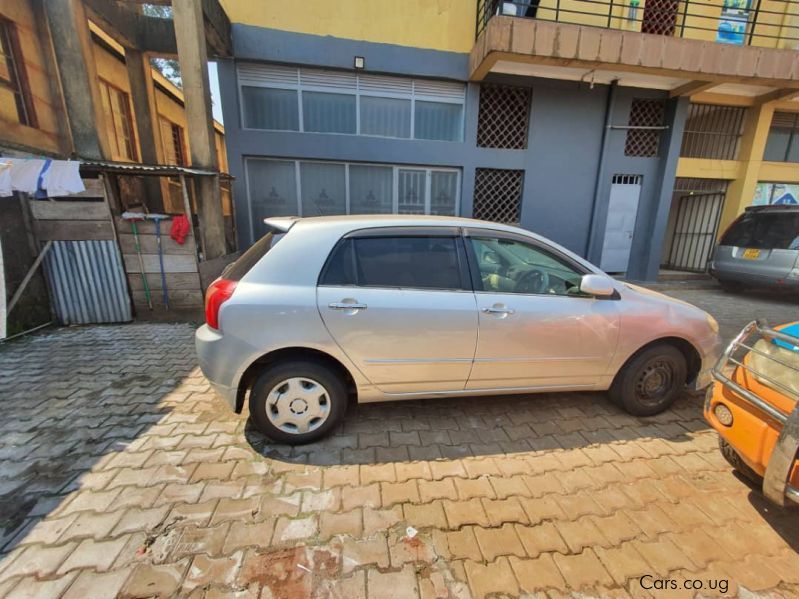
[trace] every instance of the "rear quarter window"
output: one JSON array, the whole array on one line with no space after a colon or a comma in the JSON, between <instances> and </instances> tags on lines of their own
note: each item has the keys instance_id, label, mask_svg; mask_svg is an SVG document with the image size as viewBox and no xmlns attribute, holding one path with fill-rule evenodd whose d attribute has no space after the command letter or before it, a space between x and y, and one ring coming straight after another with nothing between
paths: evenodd
<instances>
[{"instance_id":1,"label":"rear quarter window","mask_svg":"<svg viewBox=\"0 0 799 599\"><path fill-rule=\"evenodd\" d=\"M724 235L720 243L722 245L761 249L784 249L799 250L799 212L746 212L738 218Z\"/></svg>"},{"instance_id":2,"label":"rear quarter window","mask_svg":"<svg viewBox=\"0 0 799 599\"><path fill-rule=\"evenodd\" d=\"M248 272L273 248L285 234L273 231L266 234L248 249L234 262L228 265L222 273L220 278L233 281L239 281Z\"/></svg>"}]
</instances>

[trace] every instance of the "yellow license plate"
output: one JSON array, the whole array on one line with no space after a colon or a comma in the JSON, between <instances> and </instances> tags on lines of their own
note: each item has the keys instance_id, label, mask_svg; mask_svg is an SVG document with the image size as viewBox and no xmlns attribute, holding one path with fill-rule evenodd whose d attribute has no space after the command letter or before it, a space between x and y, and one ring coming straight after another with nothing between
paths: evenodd
<instances>
[{"instance_id":1,"label":"yellow license plate","mask_svg":"<svg viewBox=\"0 0 799 599\"><path fill-rule=\"evenodd\" d=\"M754 260L759 258L760 254L760 249L745 249L743 253L743 258L745 259Z\"/></svg>"}]
</instances>

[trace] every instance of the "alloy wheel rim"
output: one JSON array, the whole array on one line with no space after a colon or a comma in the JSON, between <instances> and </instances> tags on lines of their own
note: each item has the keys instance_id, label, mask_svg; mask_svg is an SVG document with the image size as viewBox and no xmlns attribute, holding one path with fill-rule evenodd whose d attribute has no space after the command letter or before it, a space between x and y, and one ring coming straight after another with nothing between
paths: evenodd
<instances>
[{"instance_id":1,"label":"alloy wheel rim","mask_svg":"<svg viewBox=\"0 0 799 599\"><path fill-rule=\"evenodd\" d=\"M267 396L266 405L266 416L275 427L284 432L298 435L314 431L324 424L330 414L331 403L329 394L325 387L315 380L305 377L293 377L284 380L274 386Z\"/></svg>"}]
</instances>

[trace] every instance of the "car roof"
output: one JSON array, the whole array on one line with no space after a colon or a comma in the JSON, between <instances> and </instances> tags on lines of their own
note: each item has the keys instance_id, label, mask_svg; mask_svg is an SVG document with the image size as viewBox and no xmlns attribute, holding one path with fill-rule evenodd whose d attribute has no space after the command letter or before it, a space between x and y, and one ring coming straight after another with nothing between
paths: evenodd
<instances>
[{"instance_id":1,"label":"car roof","mask_svg":"<svg viewBox=\"0 0 799 599\"><path fill-rule=\"evenodd\" d=\"M268 218L263 221L269 226L284 232L296 225L304 230L308 228L333 226L343 230L349 229L354 230L366 228L395 227L459 227L480 228L524 233L531 236L531 232L517 226L481 220L451 216L419 215L402 215L392 214L370 215L345 215L302 217L297 216Z\"/></svg>"},{"instance_id":2,"label":"car roof","mask_svg":"<svg viewBox=\"0 0 799 599\"><path fill-rule=\"evenodd\" d=\"M749 206L745 208L746 212L770 212L799 211L799 205L793 204L785 204L775 205L767 205Z\"/></svg>"}]
</instances>

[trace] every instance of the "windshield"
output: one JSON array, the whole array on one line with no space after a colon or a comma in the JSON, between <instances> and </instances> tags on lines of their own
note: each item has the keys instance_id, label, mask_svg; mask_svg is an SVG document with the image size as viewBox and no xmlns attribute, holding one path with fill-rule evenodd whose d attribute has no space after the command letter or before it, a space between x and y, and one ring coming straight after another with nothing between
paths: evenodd
<instances>
[{"instance_id":1,"label":"windshield","mask_svg":"<svg viewBox=\"0 0 799 599\"><path fill-rule=\"evenodd\" d=\"M799 212L790 211L782 212L755 212L751 211L745 213L738 218L724 235L721 241L721 245L761 249L788 249L795 250L799 249Z\"/></svg>"}]
</instances>

